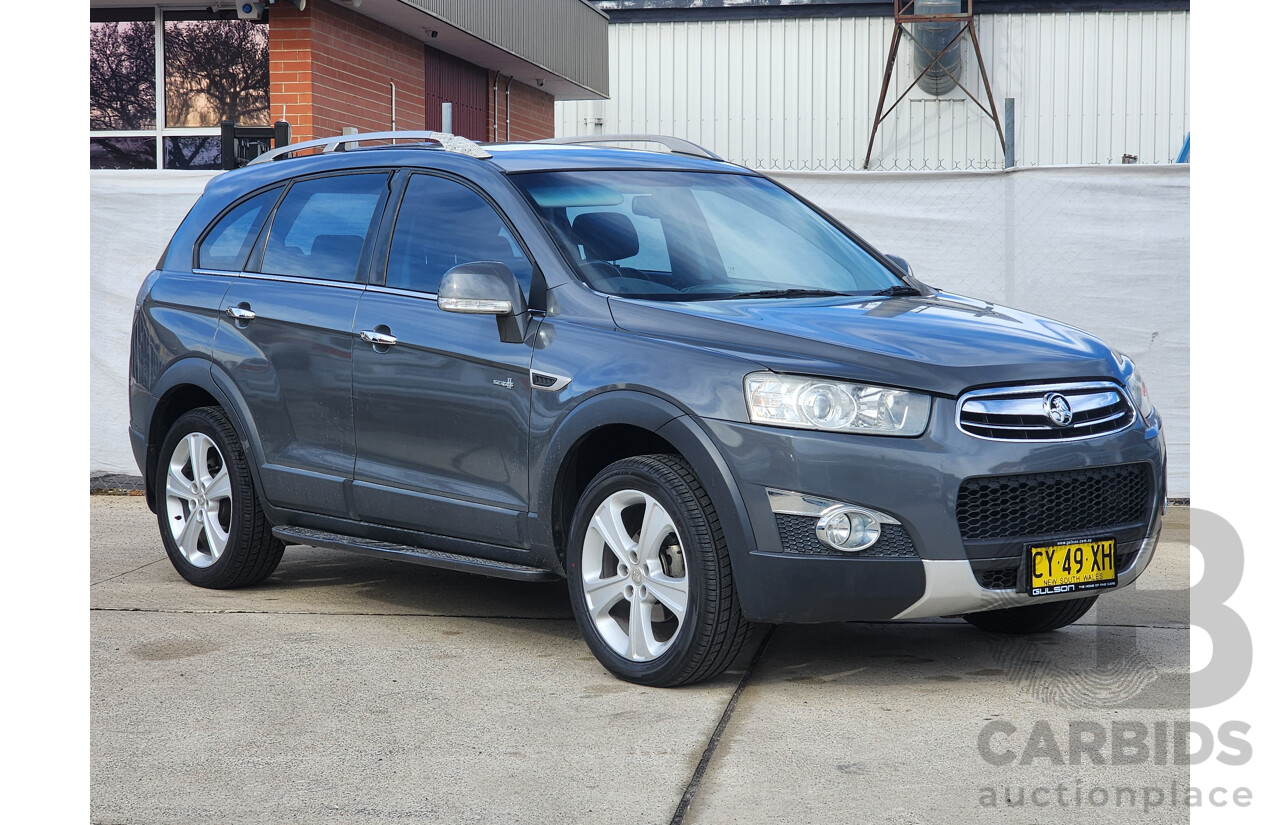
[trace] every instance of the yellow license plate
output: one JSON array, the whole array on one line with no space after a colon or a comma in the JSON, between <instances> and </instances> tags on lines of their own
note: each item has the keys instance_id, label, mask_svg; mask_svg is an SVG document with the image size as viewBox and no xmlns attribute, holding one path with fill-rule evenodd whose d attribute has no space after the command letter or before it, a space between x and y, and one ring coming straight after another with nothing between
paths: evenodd
<instances>
[{"instance_id":1,"label":"yellow license plate","mask_svg":"<svg viewBox=\"0 0 1280 825\"><path fill-rule=\"evenodd\" d=\"M1044 546L1031 546L1028 551L1029 595L1036 596L1095 590L1116 586L1116 546L1113 538L1076 541Z\"/></svg>"}]
</instances>

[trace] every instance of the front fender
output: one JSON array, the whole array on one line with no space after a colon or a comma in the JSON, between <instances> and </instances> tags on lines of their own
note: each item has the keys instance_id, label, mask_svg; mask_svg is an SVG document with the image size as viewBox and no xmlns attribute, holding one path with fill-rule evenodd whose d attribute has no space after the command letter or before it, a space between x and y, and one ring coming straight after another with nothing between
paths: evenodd
<instances>
[{"instance_id":1,"label":"front fender","mask_svg":"<svg viewBox=\"0 0 1280 825\"><path fill-rule=\"evenodd\" d=\"M533 546L550 561L559 564L552 516L557 486L560 482L564 465L573 448L592 432L603 427L622 424L645 430L670 443L691 466L710 498L719 518L735 570L749 566L748 556L757 545L737 483L722 455L694 416L667 400L639 391L619 390L599 394L585 400L564 417L548 439L533 464L539 471L533 486L529 527Z\"/></svg>"}]
</instances>

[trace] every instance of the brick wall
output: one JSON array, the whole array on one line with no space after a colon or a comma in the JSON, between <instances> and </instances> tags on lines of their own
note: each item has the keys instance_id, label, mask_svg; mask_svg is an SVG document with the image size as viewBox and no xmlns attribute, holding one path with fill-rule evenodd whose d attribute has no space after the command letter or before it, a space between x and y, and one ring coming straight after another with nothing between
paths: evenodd
<instances>
[{"instance_id":1,"label":"brick wall","mask_svg":"<svg viewBox=\"0 0 1280 825\"><path fill-rule=\"evenodd\" d=\"M313 0L303 13L286 4L278 4L270 10L271 120L287 120L292 124L294 142L340 134L344 126L355 126L360 132L386 131L392 128L392 80L396 86L395 127L401 130L425 129L424 48L422 42L328 0Z\"/></svg>"},{"instance_id":2,"label":"brick wall","mask_svg":"<svg viewBox=\"0 0 1280 825\"><path fill-rule=\"evenodd\" d=\"M508 77L490 72L490 100L489 133L491 141L520 141L554 137L555 132L554 117L554 98L550 95L518 81L511 82L509 98L507 94ZM496 112L491 90L496 80L497 86ZM510 114L510 135L507 127L508 99ZM496 135L494 129L496 115Z\"/></svg>"},{"instance_id":3,"label":"brick wall","mask_svg":"<svg viewBox=\"0 0 1280 825\"><path fill-rule=\"evenodd\" d=\"M507 82L511 79L434 50L420 41L329 0L311 0L303 13L288 4L275 4L270 13L271 119L289 121L294 143L339 134L346 125L364 132L391 130L391 80L396 86L396 129L403 130L439 129L441 101L454 102L454 132L479 140L504 141L532 140L554 136L554 97L519 81ZM496 82L498 89L495 103L493 88Z\"/></svg>"}]
</instances>

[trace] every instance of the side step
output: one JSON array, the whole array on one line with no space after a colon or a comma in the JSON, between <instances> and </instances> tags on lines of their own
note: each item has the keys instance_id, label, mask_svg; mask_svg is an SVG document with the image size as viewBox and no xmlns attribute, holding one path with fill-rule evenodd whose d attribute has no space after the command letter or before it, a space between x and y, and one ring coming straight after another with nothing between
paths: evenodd
<instances>
[{"instance_id":1,"label":"side step","mask_svg":"<svg viewBox=\"0 0 1280 825\"><path fill-rule=\"evenodd\" d=\"M552 571L508 562L490 560L371 539L360 538L301 527L275 527L272 532L277 537L287 542L354 552L370 556L394 559L429 566L508 579L528 581L551 581L561 578Z\"/></svg>"}]
</instances>

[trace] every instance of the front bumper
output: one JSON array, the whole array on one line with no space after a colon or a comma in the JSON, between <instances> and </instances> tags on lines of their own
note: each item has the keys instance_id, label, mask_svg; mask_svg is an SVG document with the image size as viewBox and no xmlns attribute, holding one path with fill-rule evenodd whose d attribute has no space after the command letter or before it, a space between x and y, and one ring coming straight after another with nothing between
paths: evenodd
<instances>
[{"instance_id":1,"label":"front bumper","mask_svg":"<svg viewBox=\"0 0 1280 825\"><path fill-rule=\"evenodd\" d=\"M1076 471L1098 474L1122 465L1146 467L1150 481L1137 515L1126 516L1124 524L1094 523L1085 532L1116 534L1119 540L1118 588L1132 583L1150 563L1159 535L1165 495L1165 448L1159 424L1147 428L1139 422L1119 433L1073 442L996 442L968 436L954 425L954 400L938 399L926 434L912 439L832 434L712 420L703 422L734 476L755 537L755 548L734 555L734 574L744 611L751 620L773 622L817 622L900 619L950 615L1080 597L1081 593L1034 597L1027 595L1022 559L1027 544L1080 536L1080 529L966 539L957 520L957 505L965 480L992 476L1052 474ZM902 534L858 554L815 550L802 521L775 513L767 490L781 489L878 510L900 521Z\"/></svg>"}]
</instances>

